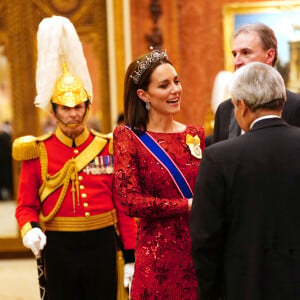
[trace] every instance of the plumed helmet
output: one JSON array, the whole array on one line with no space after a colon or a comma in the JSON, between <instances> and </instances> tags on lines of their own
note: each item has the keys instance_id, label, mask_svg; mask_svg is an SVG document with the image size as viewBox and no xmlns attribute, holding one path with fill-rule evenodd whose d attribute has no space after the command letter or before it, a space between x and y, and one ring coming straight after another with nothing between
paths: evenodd
<instances>
[{"instance_id":1,"label":"plumed helmet","mask_svg":"<svg viewBox=\"0 0 300 300\"><path fill-rule=\"evenodd\" d=\"M72 23L67 18L59 16L54 16L42 20L39 25L37 36L38 52L38 56L36 74L36 83L37 95L34 102L36 106L48 111L50 110L51 102L66 106L73 107L88 100L92 101L92 84L85 57L83 51L82 46L77 33Z\"/></svg>"}]
</instances>

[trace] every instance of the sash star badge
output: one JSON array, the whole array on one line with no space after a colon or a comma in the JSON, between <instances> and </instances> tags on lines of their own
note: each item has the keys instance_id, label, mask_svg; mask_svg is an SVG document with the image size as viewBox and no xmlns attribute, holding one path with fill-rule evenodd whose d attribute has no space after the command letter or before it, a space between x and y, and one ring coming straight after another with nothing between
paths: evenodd
<instances>
[{"instance_id":1,"label":"sash star badge","mask_svg":"<svg viewBox=\"0 0 300 300\"><path fill-rule=\"evenodd\" d=\"M188 134L186 136L186 144L188 145L192 155L197 158L200 159L202 158L202 151L200 147L200 139L197 134L193 137L192 135Z\"/></svg>"}]
</instances>

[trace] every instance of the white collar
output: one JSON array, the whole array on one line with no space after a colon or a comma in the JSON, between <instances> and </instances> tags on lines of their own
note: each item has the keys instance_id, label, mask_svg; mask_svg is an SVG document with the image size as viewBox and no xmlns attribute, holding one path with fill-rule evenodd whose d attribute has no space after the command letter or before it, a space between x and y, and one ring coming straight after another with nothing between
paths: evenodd
<instances>
[{"instance_id":1,"label":"white collar","mask_svg":"<svg viewBox=\"0 0 300 300\"><path fill-rule=\"evenodd\" d=\"M265 119L276 118L280 118L280 116L276 115L264 115L266 116L259 117L252 122L250 126L250 128L251 130L255 123L256 123L261 120Z\"/></svg>"}]
</instances>

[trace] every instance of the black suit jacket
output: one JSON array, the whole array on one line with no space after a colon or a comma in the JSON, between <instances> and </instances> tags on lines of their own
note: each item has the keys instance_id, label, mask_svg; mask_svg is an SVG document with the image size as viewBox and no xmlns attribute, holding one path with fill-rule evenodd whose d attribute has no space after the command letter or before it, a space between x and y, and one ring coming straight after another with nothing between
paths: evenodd
<instances>
[{"instance_id":1,"label":"black suit jacket","mask_svg":"<svg viewBox=\"0 0 300 300\"><path fill-rule=\"evenodd\" d=\"M239 126L234 117L233 109L233 105L230 98L219 105L215 115L215 120L213 136L213 143L235 137L241 134L241 130ZM291 92L287 90L287 100L283 108L282 114L282 118L289 124L295 126L300 127L300 95Z\"/></svg>"},{"instance_id":2,"label":"black suit jacket","mask_svg":"<svg viewBox=\"0 0 300 300\"><path fill-rule=\"evenodd\" d=\"M192 243L192 254L199 286L198 300L215 300L219 299L234 300L291 300L300 299L300 137L300 129L286 124L282 119L273 118L257 122L250 131L241 136L211 145L204 152L196 182L190 220L190 227Z\"/></svg>"}]
</instances>

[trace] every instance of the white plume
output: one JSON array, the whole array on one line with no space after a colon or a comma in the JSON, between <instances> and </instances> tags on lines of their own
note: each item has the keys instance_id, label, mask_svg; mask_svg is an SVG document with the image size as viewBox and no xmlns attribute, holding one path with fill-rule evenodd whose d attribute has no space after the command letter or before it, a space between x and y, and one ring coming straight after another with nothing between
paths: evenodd
<instances>
[{"instance_id":1,"label":"white plume","mask_svg":"<svg viewBox=\"0 0 300 300\"><path fill-rule=\"evenodd\" d=\"M51 97L52 97L56 81L62 74L62 63L66 62L68 65L70 73L80 79L84 87L91 98L90 99L92 102L92 84L85 57L83 51L81 42L73 25L67 18L60 16L55 16L43 19L39 25L37 36L38 56L36 74L36 83L37 95L34 102L36 106L49 111Z\"/></svg>"}]
</instances>

